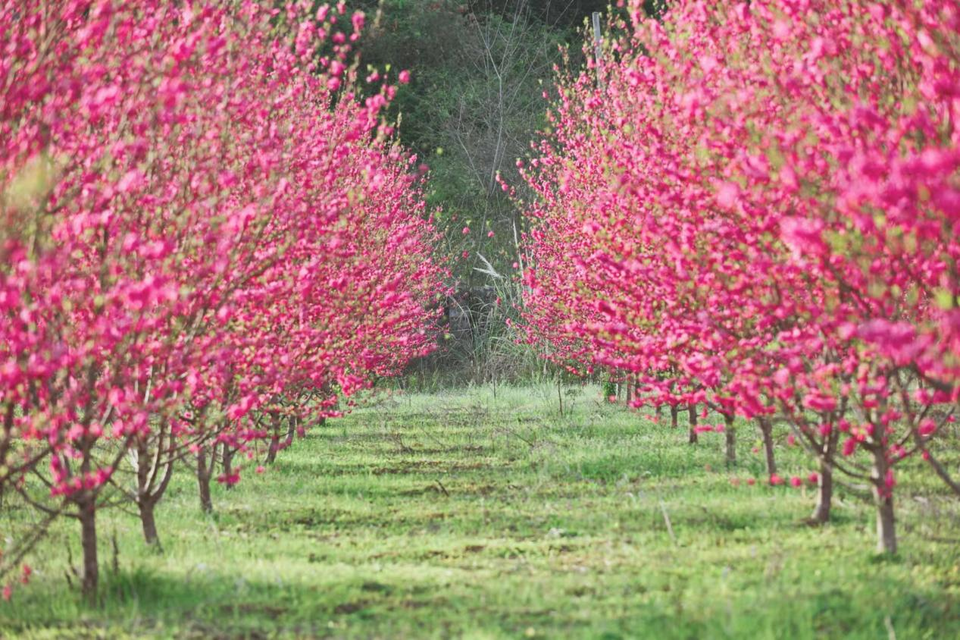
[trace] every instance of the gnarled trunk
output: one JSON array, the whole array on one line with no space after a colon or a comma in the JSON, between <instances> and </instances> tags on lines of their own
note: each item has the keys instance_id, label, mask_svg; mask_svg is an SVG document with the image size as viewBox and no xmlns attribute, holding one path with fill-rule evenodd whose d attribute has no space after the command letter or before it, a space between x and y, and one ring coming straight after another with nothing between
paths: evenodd
<instances>
[{"instance_id":1,"label":"gnarled trunk","mask_svg":"<svg viewBox=\"0 0 960 640\"><path fill-rule=\"evenodd\" d=\"M698 444L698 434L696 429L697 425L697 409L696 404L691 403L688 408L689 424L689 433L688 444Z\"/></svg>"},{"instance_id":2,"label":"gnarled trunk","mask_svg":"<svg viewBox=\"0 0 960 640\"><path fill-rule=\"evenodd\" d=\"M295 436L305 437L305 429L302 425L299 417L294 417L290 422L286 438L282 447L285 449L292 445ZM326 418L322 417L317 420L316 427L319 428L325 425Z\"/></svg>"},{"instance_id":3,"label":"gnarled trunk","mask_svg":"<svg viewBox=\"0 0 960 640\"><path fill-rule=\"evenodd\" d=\"M271 464L275 462L277 454L280 448L280 439L279 435L275 434L271 436L271 438L267 455L265 461L267 464Z\"/></svg>"},{"instance_id":4,"label":"gnarled trunk","mask_svg":"<svg viewBox=\"0 0 960 640\"><path fill-rule=\"evenodd\" d=\"M679 410L676 405L670 405L671 423L671 428L678 428L678 420Z\"/></svg>"},{"instance_id":5,"label":"gnarled trunk","mask_svg":"<svg viewBox=\"0 0 960 640\"><path fill-rule=\"evenodd\" d=\"M280 416L278 412L272 412L272 433L266 459L266 464L271 464L275 461L277 454L280 449Z\"/></svg>"},{"instance_id":6,"label":"gnarled trunk","mask_svg":"<svg viewBox=\"0 0 960 640\"><path fill-rule=\"evenodd\" d=\"M773 428L772 422L767 417L758 417L757 419L762 439L768 475L771 476L777 472L776 462L774 452L774 446L772 434Z\"/></svg>"},{"instance_id":7,"label":"gnarled trunk","mask_svg":"<svg viewBox=\"0 0 960 640\"><path fill-rule=\"evenodd\" d=\"M213 510L210 488L210 482L213 471L212 464L215 455L212 451L210 459L211 465L207 464L207 455L202 449L197 455L197 477L201 510L205 513L211 513Z\"/></svg>"},{"instance_id":8,"label":"gnarled trunk","mask_svg":"<svg viewBox=\"0 0 960 640\"><path fill-rule=\"evenodd\" d=\"M811 517L811 521L817 524L823 524L829 522L832 502L833 486L833 471L831 466L826 460L822 460L820 466L818 481L818 485L817 500L815 508Z\"/></svg>"},{"instance_id":9,"label":"gnarled trunk","mask_svg":"<svg viewBox=\"0 0 960 640\"><path fill-rule=\"evenodd\" d=\"M724 415L725 425L724 434L725 432L725 461L728 466L735 466L737 461L736 446L736 434L733 415Z\"/></svg>"},{"instance_id":10,"label":"gnarled trunk","mask_svg":"<svg viewBox=\"0 0 960 640\"><path fill-rule=\"evenodd\" d=\"M159 540L154 512L156 505L164 494L172 475L173 465L173 460L162 461L163 450L159 449L163 446L163 439L162 434L155 443L157 448L156 456L152 459L148 445L146 440L140 440L137 445L137 486L136 501L146 544L160 549ZM157 482L157 477L161 468L165 470L164 477Z\"/></svg>"},{"instance_id":11,"label":"gnarled trunk","mask_svg":"<svg viewBox=\"0 0 960 640\"><path fill-rule=\"evenodd\" d=\"M77 502L81 527L82 567L82 595L89 605L93 606L97 605L97 595L99 578L96 521L96 497L90 494Z\"/></svg>"},{"instance_id":12,"label":"gnarled trunk","mask_svg":"<svg viewBox=\"0 0 960 640\"><path fill-rule=\"evenodd\" d=\"M830 520L833 490L833 470L832 461L836 453L840 433L836 430L832 430L824 439L819 454L820 461L818 483L817 502L810 520L817 524L824 524Z\"/></svg>"},{"instance_id":13,"label":"gnarled trunk","mask_svg":"<svg viewBox=\"0 0 960 640\"><path fill-rule=\"evenodd\" d=\"M232 462L235 452L236 451L227 444L224 444L222 454L222 467L224 476L228 478L233 474ZM229 481L225 483L225 487L229 490L233 489L233 484Z\"/></svg>"},{"instance_id":14,"label":"gnarled trunk","mask_svg":"<svg viewBox=\"0 0 960 640\"><path fill-rule=\"evenodd\" d=\"M895 554L897 551L897 539L895 527L895 520L893 499L892 495L885 495L878 498L877 511L877 529L878 537L877 548L878 552L883 553Z\"/></svg>"},{"instance_id":15,"label":"gnarled trunk","mask_svg":"<svg viewBox=\"0 0 960 640\"><path fill-rule=\"evenodd\" d=\"M883 446L877 446L872 449L873 459L873 467L871 475L876 512L877 534L877 553L892 554L897 553L897 539L896 535L893 490L886 482L889 466Z\"/></svg>"},{"instance_id":16,"label":"gnarled trunk","mask_svg":"<svg viewBox=\"0 0 960 640\"><path fill-rule=\"evenodd\" d=\"M139 511L144 537L146 544L160 548L155 516L155 501L150 499L141 499L138 504Z\"/></svg>"}]
</instances>

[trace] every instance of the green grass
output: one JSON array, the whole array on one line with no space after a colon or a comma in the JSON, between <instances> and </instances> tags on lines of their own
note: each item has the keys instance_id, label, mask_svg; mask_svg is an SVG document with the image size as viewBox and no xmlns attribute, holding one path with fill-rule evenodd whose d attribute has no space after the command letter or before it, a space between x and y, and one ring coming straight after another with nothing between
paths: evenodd
<instances>
[{"instance_id":1,"label":"green grass","mask_svg":"<svg viewBox=\"0 0 960 640\"><path fill-rule=\"evenodd\" d=\"M813 530L800 522L812 510L813 492L785 487L731 485L731 477L763 476L753 427L741 427L739 468L732 472L723 468L722 434L702 434L698 447L685 444L685 434L602 402L597 387L569 389L565 394L565 416L558 415L555 387L482 389L383 398L298 440L262 477L247 467L237 489L214 488L215 516L199 513L194 482L184 470L157 511L165 554L153 554L141 541L137 518L119 511L105 512L100 519L103 607L86 609L65 576L67 547L78 557L77 531L71 522L56 529L32 558L36 579L0 608L0 638L121 637L384 637L793 638L960 638L960 508L935 486L905 473L899 499L901 551L897 559L878 559L873 552L873 516L869 506L841 494L832 526ZM784 475L810 471L798 450L780 447ZM0 529L22 526L28 515L9 506L0 515Z\"/></svg>"}]
</instances>

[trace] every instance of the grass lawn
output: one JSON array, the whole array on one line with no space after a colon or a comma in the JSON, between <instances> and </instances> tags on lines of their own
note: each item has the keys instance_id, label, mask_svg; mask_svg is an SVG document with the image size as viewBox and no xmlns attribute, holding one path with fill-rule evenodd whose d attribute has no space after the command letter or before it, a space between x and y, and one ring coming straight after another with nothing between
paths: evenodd
<instances>
[{"instance_id":1,"label":"grass lawn","mask_svg":"<svg viewBox=\"0 0 960 640\"><path fill-rule=\"evenodd\" d=\"M215 516L201 515L194 482L184 470L157 509L164 554L157 555L143 545L137 518L120 511L104 512L99 520L103 607L87 610L66 577L68 546L77 560L79 524L63 522L34 554L35 581L0 606L0 638L139 637L386 637L789 638L960 639L960 506L928 479L903 473L898 498L901 552L895 560L879 560L874 554L873 514L869 506L840 493L833 525L817 530L801 524L814 505L811 490L731 483L731 478L764 477L755 427L741 425L738 469L724 469L721 434L703 433L697 446L686 445L685 433L600 401L597 387L566 389L563 416L558 411L556 386L384 396L298 441L261 476L249 464L237 489L214 488ZM784 477L812 470L801 451L779 447ZM8 504L0 514L0 531L21 526L33 515Z\"/></svg>"}]
</instances>

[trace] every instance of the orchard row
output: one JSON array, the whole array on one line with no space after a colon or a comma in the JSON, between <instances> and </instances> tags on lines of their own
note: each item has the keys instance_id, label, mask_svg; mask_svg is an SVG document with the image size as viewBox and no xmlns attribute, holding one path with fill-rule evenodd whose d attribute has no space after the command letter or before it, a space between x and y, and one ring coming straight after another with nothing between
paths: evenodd
<instances>
[{"instance_id":1,"label":"orchard row","mask_svg":"<svg viewBox=\"0 0 960 640\"><path fill-rule=\"evenodd\" d=\"M182 5L154 0L1 0L0 5L0 415L0 492L35 510L37 525L4 542L0 578L28 580L27 554L53 520L72 517L80 521L84 593L93 602L98 589L96 513L121 501L137 506L147 543L160 545L154 512L178 466L195 472L201 508L210 510L210 482L235 483L248 468L272 461L299 433L338 412L341 400L431 349L430 327L446 275L431 255L437 240L419 188L416 165L396 145L383 113L396 91L377 71L360 78L352 50L365 16L305 1L280 4L210 0ZM960 14L952 1L757 0L749 3L676 0L662 20L647 19L635 1L589 70L558 80L546 134L522 172L534 197L524 207L534 224L525 244L523 307L528 340L549 343L554 359L576 371L609 370L629 384L632 403L688 411L692 423L707 409L723 417L728 462L735 465L737 425L754 420L764 438L770 475L776 478L773 425L786 423L817 465L818 502L813 520L828 521L835 482L867 486L877 507L878 549L895 553L897 465L913 457L959 496L954 415L960 400L960 131Z\"/></svg>"},{"instance_id":2,"label":"orchard row","mask_svg":"<svg viewBox=\"0 0 960 640\"><path fill-rule=\"evenodd\" d=\"M537 198L526 209L538 222L529 239L533 268L526 273L528 338L552 342L558 360L579 371L602 367L617 373L636 389L633 405L669 406L674 417L685 408L694 420L708 410L723 417L728 463L735 464L738 417L756 422L765 441L771 478L776 474L771 425L785 422L816 462L819 499L813 520L828 521L835 481L868 489L877 508L877 549L891 553L897 550L895 503L898 464L913 456L960 497L954 415L960 405L960 10L954 1L756 0L748 3L677 0L662 21L646 18L638 1L630 5L630 21L615 25L600 60L578 76L559 83L546 134L523 171Z\"/></svg>"},{"instance_id":3,"label":"orchard row","mask_svg":"<svg viewBox=\"0 0 960 640\"><path fill-rule=\"evenodd\" d=\"M138 507L147 543L160 543L153 512L177 466L194 469L203 508L210 510L210 482L236 483L246 458L273 457L299 432L336 412L339 400L429 350L428 326L444 274L430 258L435 233L426 218L413 160L397 149L381 113L397 89L375 73L359 79L351 48L364 24L364 14L297 1L270 10L271 3L74 0L6 0L0 7L0 397L0 495L12 494L39 514L38 524L4 548L3 572L26 581L25 556L51 520L68 517L79 520L83 553L82 591L92 601L98 589L96 513L122 499Z\"/></svg>"}]
</instances>

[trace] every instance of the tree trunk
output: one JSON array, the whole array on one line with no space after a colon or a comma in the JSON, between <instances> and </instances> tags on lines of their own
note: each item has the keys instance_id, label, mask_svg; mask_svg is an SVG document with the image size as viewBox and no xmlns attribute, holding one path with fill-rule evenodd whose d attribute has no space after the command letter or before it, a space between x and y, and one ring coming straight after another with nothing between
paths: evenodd
<instances>
[{"instance_id":1,"label":"tree trunk","mask_svg":"<svg viewBox=\"0 0 960 640\"><path fill-rule=\"evenodd\" d=\"M275 460L280 447L280 438L281 420L279 412L273 411L271 417L271 423L272 433L266 461L267 464L272 464Z\"/></svg>"},{"instance_id":2,"label":"tree trunk","mask_svg":"<svg viewBox=\"0 0 960 640\"><path fill-rule=\"evenodd\" d=\"M96 500L95 496L88 496L78 503L79 511L79 518L81 525L81 541L83 560L82 585L82 593L84 598L90 606L96 606L99 576L98 565L98 556L96 522Z\"/></svg>"},{"instance_id":3,"label":"tree trunk","mask_svg":"<svg viewBox=\"0 0 960 640\"><path fill-rule=\"evenodd\" d=\"M833 471L832 462L835 456L839 439L839 432L834 428L825 438L819 453L820 466L819 470L817 504L811 517L811 521L817 524L823 524L829 521L831 512L833 489Z\"/></svg>"},{"instance_id":4,"label":"tree trunk","mask_svg":"<svg viewBox=\"0 0 960 640\"><path fill-rule=\"evenodd\" d=\"M878 537L877 550L881 553L896 554L897 550L897 539L895 527L894 505L892 495L886 495L878 499L877 522L877 529Z\"/></svg>"},{"instance_id":5,"label":"tree trunk","mask_svg":"<svg viewBox=\"0 0 960 640\"><path fill-rule=\"evenodd\" d=\"M698 444L698 434L696 430L697 424L697 411L696 404L691 403L688 408L689 424L689 438L688 440L689 444Z\"/></svg>"},{"instance_id":6,"label":"tree trunk","mask_svg":"<svg viewBox=\"0 0 960 640\"><path fill-rule=\"evenodd\" d=\"M141 498L138 505L142 528L146 544L160 548L159 540L155 518L155 502L148 498Z\"/></svg>"},{"instance_id":7,"label":"tree trunk","mask_svg":"<svg viewBox=\"0 0 960 640\"><path fill-rule=\"evenodd\" d=\"M734 415L724 415L725 425L724 433L725 435L725 461L728 466L735 466L737 462L736 443L736 433L734 425Z\"/></svg>"},{"instance_id":8,"label":"tree trunk","mask_svg":"<svg viewBox=\"0 0 960 640\"><path fill-rule=\"evenodd\" d=\"M212 468L208 468L207 459L205 452L201 450L198 454L197 459L197 475L201 510L205 513L212 513L213 509L210 488L210 482L212 474ZM213 456L211 456L211 463L213 460Z\"/></svg>"},{"instance_id":9,"label":"tree trunk","mask_svg":"<svg viewBox=\"0 0 960 640\"><path fill-rule=\"evenodd\" d=\"M137 487L136 502L139 512L143 531L146 544L151 545L158 543L158 538L154 516L155 501L151 495L151 468L149 464L150 458L150 453L146 438L139 440L137 444ZM162 438L155 444L158 448L162 446Z\"/></svg>"},{"instance_id":10,"label":"tree trunk","mask_svg":"<svg viewBox=\"0 0 960 640\"><path fill-rule=\"evenodd\" d=\"M270 443L266 459L266 464L271 464L275 462L276 456L279 450L280 446L280 438L278 434L271 435Z\"/></svg>"},{"instance_id":11,"label":"tree trunk","mask_svg":"<svg viewBox=\"0 0 960 640\"><path fill-rule=\"evenodd\" d=\"M229 477L233 473L232 462L235 452L226 442L223 446L222 459L223 476ZM233 489L233 483L229 482L224 483L226 488L229 490Z\"/></svg>"},{"instance_id":12,"label":"tree trunk","mask_svg":"<svg viewBox=\"0 0 960 640\"><path fill-rule=\"evenodd\" d=\"M671 428L678 428L678 418L679 410L676 405L670 405L671 423Z\"/></svg>"},{"instance_id":13,"label":"tree trunk","mask_svg":"<svg viewBox=\"0 0 960 640\"><path fill-rule=\"evenodd\" d=\"M562 418L564 416L562 395L561 390L561 380L558 374L557 381L557 387L559 406L559 413Z\"/></svg>"},{"instance_id":14,"label":"tree trunk","mask_svg":"<svg viewBox=\"0 0 960 640\"><path fill-rule=\"evenodd\" d=\"M887 486L886 479L889 467L883 446L876 446L872 451L874 462L872 473L872 481L875 504L877 509L876 519L877 523L877 552L885 554L895 554L897 550L893 494L892 488Z\"/></svg>"},{"instance_id":15,"label":"tree trunk","mask_svg":"<svg viewBox=\"0 0 960 640\"><path fill-rule=\"evenodd\" d=\"M772 435L773 426L771 421L767 418L763 417L758 417L758 423L762 438L768 475L771 476L777 472L776 463L774 452L774 445Z\"/></svg>"},{"instance_id":16,"label":"tree trunk","mask_svg":"<svg viewBox=\"0 0 960 640\"><path fill-rule=\"evenodd\" d=\"M817 503L811 517L811 521L817 524L824 524L829 521L832 502L833 484L833 471L829 461L826 459L821 459L818 481Z\"/></svg>"}]
</instances>

